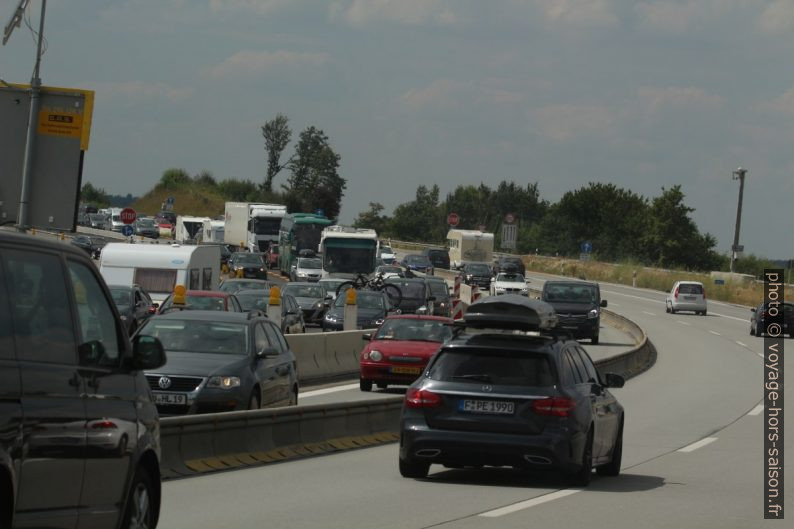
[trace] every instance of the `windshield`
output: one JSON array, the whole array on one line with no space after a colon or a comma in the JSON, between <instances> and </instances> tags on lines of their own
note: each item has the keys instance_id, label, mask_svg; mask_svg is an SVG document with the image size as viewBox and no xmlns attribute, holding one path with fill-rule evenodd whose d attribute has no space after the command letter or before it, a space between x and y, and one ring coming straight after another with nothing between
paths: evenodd
<instances>
[{"instance_id":1,"label":"windshield","mask_svg":"<svg viewBox=\"0 0 794 529\"><path fill-rule=\"evenodd\" d=\"M407 256L406 255L405 261L409 263L416 264L428 264L429 262L427 258L423 256L411 255Z\"/></svg>"},{"instance_id":2,"label":"windshield","mask_svg":"<svg viewBox=\"0 0 794 529\"><path fill-rule=\"evenodd\" d=\"M468 265L466 268L466 273L472 274L483 275L490 275L491 271L487 265L481 264L477 264L473 265Z\"/></svg>"},{"instance_id":3,"label":"windshield","mask_svg":"<svg viewBox=\"0 0 794 529\"><path fill-rule=\"evenodd\" d=\"M111 288L110 290L114 303L119 306L131 305L131 290L124 288Z\"/></svg>"},{"instance_id":4,"label":"windshield","mask_svg":"<svg viewBox=\"0 0 794 529\"><path fill-rule=\"evenodd\" d=\"M435 380L477 384L479 388L484 383L496 385L541 387L548 387L555 385L555 377L551 369L549 361L545 355L529 354L525 352L489 351L482 353L475 351L442 351L428 373L428 377Z\"/></svg>"},{"instance_id":5,"label":"windshield","mask_svg":"<svg viewBox=\"0 0 794 529\"><path fill-rule=\"evenodd\" d=\"M341 284L345 282L345 280L321 280L318 284L324 288L327 292L335 294L336 290Z\"/></svg>"},{"instance_id":6,"label":"windshield","mask_svg":"<svg viewBox=\"0 0 794 529\"><path fill-rule=\"evenodd\" d=\"M138 224L143 227L154 227L154 223L153 219L140 219L139 221L138 219Z\"/></svg>"},{"instance_id":7,"label":"windshield","mask_svg":"<svg viewBox=\"0 0 794 529\"><path fill-rule=\"evenodd\" d=\"M596 288L590 285L560 284L547 284L544 288L543 297L544 301L575 303L583 303L590 304L595 303L598 297Z\"/></svg>"},{"instance_id":8,"label":"windshield","mask_svg":"<svg viewBox=\"0 0 794 529\"><path fill-rule=\"evenodd\" d=\"M364 292L359 291L357 294L356 303L359 308L368 309L381 309L385 310L384 296L380 294ZM347 298L343 295L339 295L334 302L334 307L344 307Z\"/></svg>"},{"instance_id":9,"label":"windshield","mask_svg":"<svg viewBox=\"0 0 794 529\"><path fill-rule=\"evenodd\" d=\"M498 282L525 283L525 278L520 274L505 273L501 273L497 275L496 281Z\"/></svg>"},{"instance_id":10,"label":"windshield","mask_svg":"<svg viewBox=\"0 0 794 529\"><path fill-rule=\"evenodd\" d=\"M298 268L307 269L322 269L322 263L320 259L316 258L299 258L297 263Z\"/></svg>"},{"instance_id":11,"label":"windshield","mask_svg":"<svg viewBox=\"0 0 794 529\"><path fill-rule=\"evenodd\" d=\"M219 297L198 296L190 295L185 295L185 306L191 309L197 310L226 311L225 298ZM163 304L163 309L173 307L173 297L169 297Z\"/></svg>"},{"instance_id":12,"label":"windshield","mask_svg":"<svg viewBox=\"0 0 794 529\"><path fill-rule=\"evenodd\" d=\"M263 265L262 257L257 254L238 254L233 257L236 264L237 263L242 264Z\"/></svg>"},{"instance_id":13,"label":"windshield","mask_svg":"<svg viewBox=\"0 0 794 529\"><path fill-rule=\"evenodd\" d=\"M158 338L167 352L211 353L215 354L244 355L248 353L248 329L246 325L233 323L224 323L200 320L188 320L158 319L149 320L139 334Z\"/></svg>"},{"instance_id":14,"label":"windshield","mask_svg":"<svg viewBox=\"0 0 794 529\"><path fill-rule=\"evenodd\" d=\"M98 214L91 214L93 215L89 215L90 220L96 222L104 221L106 217L104 215Z\"/></svg>"},{"instance_id":15,"label":"windshield","mask_svg":"<svg viewBox=\"0 0 794 529\"><path fill-rule=\"evenodd\" d=\"M379 340L427 341L440 343L445 341L452 336L452 328L443 321L435 320L404 318L397 318L395 319L386 320L377 333L374 339Z\"/></svg>"},{"instance_id":16,"label":"windshield","mask_svg":"<svg viewBox=\"0 0 794 529\"><path fill-rule=\"evenodd\" d=\"M326 247L324 257L324 270L330 273L358 273L369 274L374 271L375 265L375 248L355 248L333 247Z\"/></svg>"},{"instance_id":17,"label":"windshield","mask_svg":"<svg viewBox=\"0 0 794 529\"><path fill-rule=\"evenodd\" d=\"M262 281L225 281L220 285L219 290L224 292L233 293L239 290L252 289L260 289L267 290L270 288L270 284Z\"/></svg>"},{"instance_id":18,"label":"windshield","mask_svg":"<svg viewBox=\"0 0 794 529\"><path fill-rule=\"evenodd\" d=\"M321 286L315 285L307 285L287 284L284 288L282 292L296 297L311 298L325 298L325 291Z\"/></svg>"},{"instance_id":19,"label":"windshield","mask_svg":"<svg viewBox=\"0 0 794 529\"><path fill-rule=\"evenodd\" d=\"M238 291L235 295L239 302L243 311L248 312L259 309L258 310L266 311L269 301L269 296L267 292L249 293L239 293Z\"/></svg>"},{"instance_id":20,"label":"windshield","mask_svg":"<svg viewBox=\"0 0 794 529\"><path fill-rule=\"evenodd\" d=\"M446 283L439 281L428 281L429 288L432 295L437 298L442 297L449 297L449 288Z\"/></svg>"},{"instance_id":21,"label":"windshield","mask_svg":"<svg viewBox=\"0 0 794 529\"><path fill-rule=\"evenodd\" d=\"M405 299L424 299L426 296L426 287L424 282L395 281L389 280L389 282L397 285L402 293L402 297Z\"/></svg>"},{"instance_id":22,"label":"windshield","mask_svg":"<svg viewBox=\"0 0 794 529\"><path fill-rule=\"evenodd\" d=\"M392 254L394 253L391 247L387 246L381 246L380 249L381 254Z\"/></svg>"},{"instance_id":23,"label":"windshield","mask_svg":"<svg viewBox=\"0 0 794 529\"><path fill-rule=\"evenodd\" d=\"M293 243L295 246L297 252L305 249L309 249L316 252L321 239L322 232L325 226L314 224L300 224L293 226Z\"/></svg>"},{"instance_id":24,"label":"windshield","mask_svg":"<svg viewBox=\"0 0 794 529\"><path fill-rule=\"evenodd\" d=\"M281 222L281 218L254 217L252 220L254 233L258 235L271 235L278 236Z\"/></svg>"}]
</instances>

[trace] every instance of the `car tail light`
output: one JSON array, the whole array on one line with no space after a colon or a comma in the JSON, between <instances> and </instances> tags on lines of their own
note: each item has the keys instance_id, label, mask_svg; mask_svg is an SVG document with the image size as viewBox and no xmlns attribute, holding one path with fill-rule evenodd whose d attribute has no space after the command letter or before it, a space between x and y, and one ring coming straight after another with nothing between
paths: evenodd
<instances>
[{"instance_id":1,"label":"car tail light","mask_svg":"<svg viewBox=\"0 0 794 529\"><path fill-rule=\"evenodd\" d=\"M410 387L406 393L405 402L406 407L411 408L427 408L436 407L441 405L441 398L439 395L426 390L422 390Z\"/></svg>"},{"instance_id":2,"label":"car tail light","mask_svg":"<svg viewBox=\"0 0 794 529\"><path fill-rule=\"evenodd\" d=\"M706 292L704 288L702 292L703 298L705 301L706 299Z\"/></svg>"},{"instance_id":3,"label":"car tail light","mask_svg":"<svg viewBox=\"0 0 794 529\"><path fill-rule=\"evenodd\" d=\"M674 293L674 298L677 299L678 299L679 293L679 289L677 286Z\"/></svg>"},{"instance_id":4,"label":"car tail light","mask_svg":"<svg viewBox=\"0 0 794 529\"><path fill-rule=\"evenodd\" d=\"M765 310L761 312L761 319L765 319L767 316L767 311Z\"/></svg>"},{"instance_id":5,"label":"car tail light","mask_svg":"<svg viewBox=\"0 0 794 529\"><path fill-rule=\"evenodd\" d=\"M564 417L568 417L575 406L575 402L571 399L562 397L551 397L543 399L535 400L532 403L532 409L535 414L540 415Z\"/></svg>"},{"instance_id":6,"label":"car tail light","mask_svg":"<svg viewBox=\"0 0 794 529\"><path fill-rule=\"evenodd\" d=\"M113 421L109 420L100 420L92 423L91 428L94 429L114 429L118 427Z\"/></svg>"}]
</instances>

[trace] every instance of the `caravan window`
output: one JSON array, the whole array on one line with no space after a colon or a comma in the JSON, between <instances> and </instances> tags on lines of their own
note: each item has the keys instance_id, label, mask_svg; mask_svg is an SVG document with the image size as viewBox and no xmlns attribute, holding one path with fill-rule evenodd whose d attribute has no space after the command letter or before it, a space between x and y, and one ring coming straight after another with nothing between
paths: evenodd
<instances>
[{"instance_id":1,"label":"caravan window","mask_svg":"<svg viewBox=\"0 0 794 529\"><path fill-rule=\"evenodd\" d=\"M200 288L199 273L199 269L190 269L190 275L189 290L199 290Z\"/></svg>"},{"instance_id":2,"label":"caravan window","mask_svg":"<svg viewBox=\"0 0 794 529\"><path fill-rule=\"evenodd\" d=\"M138 285L144 290L148 292L159 293L171 293L176 283L177 270L140 268L135 270L134 283Z\"/></svg>"},{"instance_id":3,"label":"caravan window","mask_svg":"<svg viewBox=\"0 0 794 529\"><path fill-rule=\"evenodd\" d=\"M203 272L202 289L205 290L212 290L212 268L204 268Z\"/></svg>"}]
</instances>

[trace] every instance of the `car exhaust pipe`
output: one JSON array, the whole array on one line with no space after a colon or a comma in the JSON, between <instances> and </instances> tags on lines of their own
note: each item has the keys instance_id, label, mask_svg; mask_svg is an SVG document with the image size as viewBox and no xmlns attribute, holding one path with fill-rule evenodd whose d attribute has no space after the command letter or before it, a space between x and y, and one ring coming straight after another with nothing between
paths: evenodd
<instances>
[{"instance_id":1,"label":"car exhaust pipe","mask_svg":"<svg viewBox=\"0 0 794 529\"><path fill-rule=\"evenodd\" d=\"M415 454L418 457L422 457L431 458L436 456L440 454L441 450L439 449L422 449L416 451Z\"/></svg>"},{"instance_id":2,"label":"car exhaust pipe","mask_svg":"<svg viewBox=\"0 0 794 529\"><path fill-rule=\"evenodd\" d=\"M533 464L544 465L551 465L552 461L546 457L534 455L524 455L524 459L529 462Z\"/></svg>"}]
</instances>

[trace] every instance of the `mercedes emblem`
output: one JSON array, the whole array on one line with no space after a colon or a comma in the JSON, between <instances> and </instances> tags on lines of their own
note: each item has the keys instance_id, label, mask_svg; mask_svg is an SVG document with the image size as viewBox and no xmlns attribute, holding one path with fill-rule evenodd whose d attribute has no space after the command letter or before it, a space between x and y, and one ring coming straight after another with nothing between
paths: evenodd
<instances>
[{"instance_id":1,"label":"mercedes emblem","mask_svg":"<svg viewBox=\"0 0 794 529\"><path fill-rule=\"evenodd\" d=\"M490 385L483 385L482 388L482 390L487 392L491 392L493 391L493 387Z\"/></svg>"}]
</instances>

